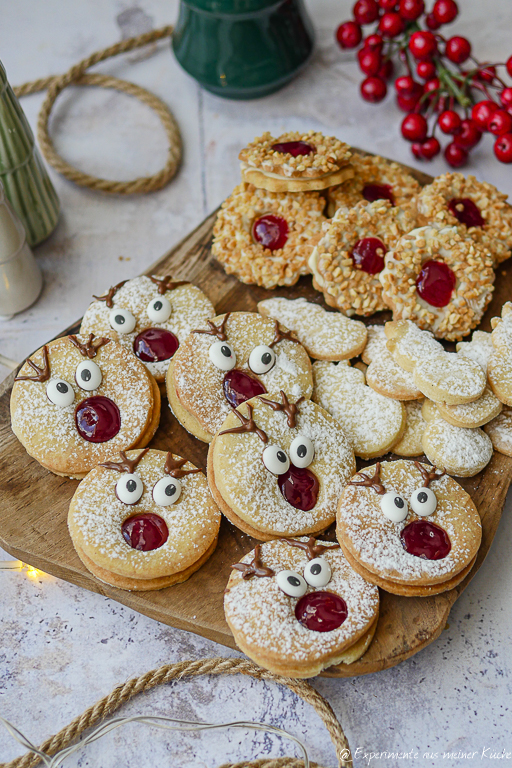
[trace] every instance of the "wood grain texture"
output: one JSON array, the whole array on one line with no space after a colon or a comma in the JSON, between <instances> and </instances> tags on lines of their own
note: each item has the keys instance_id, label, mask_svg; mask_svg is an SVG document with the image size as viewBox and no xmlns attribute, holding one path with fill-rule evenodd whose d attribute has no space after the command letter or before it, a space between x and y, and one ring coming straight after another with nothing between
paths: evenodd
<instances>
[{"instance_id":1,"label":"wood grain texture","mask_svg":"<svg viewBox=\"0 0 512 768\"><path fill-rule=\"evenodd\" d=\"M48 573L109 597L159 621L201 635L232 648L236 647L224 618L222 601L231 566L257 543L223 519L218 547L210 560L185 583L154 592L130 593L115 589L96 580L85 568L74 551L67 529L67 510L78 482L52 475L29 457L12 433L10 426L9 403L14 373L0 387L0 545L14 556ZM431 598L406 598L381 592L381 612L375 638L367 653L355 664L330 668L324 674L331 677L347 677L375 672L392 666L416 653L439 636L446 624L450 608L485 559L495 534L512 477L512 459L496 453L487 468L476 477L459 481L472 497L482 517L483 541L475 566L463 583L449 592ZM220 313L229 310L256 310L257 302L276 294L267 290L245 285L228 276L211 257L210 246L215 213L146 272L157 274L172 274L177 278L191 280L205 291ZM184 430L164 404L160 427L150 446L181 454L205 470L207 448ZM490 331L489 318L500 314L501 306L511 295L512 280L505 263L498 271L494 298L480 327ZM289 298L304 297L323 305L322 295L312 289L311 278L305 276L296 286L275 292ZM428 183L431 177L411 170L421 183ZM390 319L387 312L368 320L373 323ZM77 325L63 331L62 336L77 329Z\"/></svg>"}]
</instances>

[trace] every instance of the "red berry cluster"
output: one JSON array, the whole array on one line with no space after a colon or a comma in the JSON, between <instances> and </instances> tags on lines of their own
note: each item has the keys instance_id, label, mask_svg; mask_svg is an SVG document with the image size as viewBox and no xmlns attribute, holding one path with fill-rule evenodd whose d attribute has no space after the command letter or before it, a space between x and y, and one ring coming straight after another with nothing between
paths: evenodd
<instances>
[{"instance_id":1,"label":"red berry cluster","mask_svg":"<svg viewBox=\"0 0 512 768\"><path fill-rule=\"evenodd\" d=\"M387 93L387 82L394 72L393 57L399 58L408 73L395 78L397 106L408 114L402 121L401 135L411 142L412 153L416 158L430 160L441 152L441 145L435 134L437 128L452 139L444 149L444 157L452 167L462 167L466 162L470 151L487 131L495 136L494 151L498 161L512 163L512 90L497 73L502 66L512 78L512 56L504 63L480 63L472 55L471 44L465 37L453 36L447 39L438 32L441 26L453 22L459 12L456 0L435 0L432 10L427 12L424 0L358 0L353 7L353 20L342 23L335 34L341 47L346 49L360 47L357 53L360 68L365 75L360 87L362 97L373 104L382 101ZM375 29L363 39L362 26L376 23Z\"/></svg>"}]
</instances>

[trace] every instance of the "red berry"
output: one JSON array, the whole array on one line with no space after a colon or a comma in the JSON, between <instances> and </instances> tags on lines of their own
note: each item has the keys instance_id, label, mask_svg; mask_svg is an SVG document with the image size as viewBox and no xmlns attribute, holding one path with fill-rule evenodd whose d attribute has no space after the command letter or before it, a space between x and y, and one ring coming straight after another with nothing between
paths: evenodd
<instances>
[{"instance_id":1,"label":"red berry","mask_svg":"<svg viewBox=\"0 0 512 768\"><path fill-rule=\"evenodd\" d=\"M424 0L400 0L399 7L399 12L402 17L407 20L415 20L422 15L425 9L425 5Z\"/></svg>"},{"instance_id":2,"label":"red berry","mask_svg":"<svg viewBox=\"0 0 512 768\"><path fill-rule=\"evenodd\" d=\"M457 168L462 166L466 163L468 156L467 150L462 147L454 142L447 145L444 152L444 156L447 162L453 167Z\"/></svg>"},{"instance_id":3,"label":"red berry","mask_svg":"<svg viewBox=\"0 0 512 768\"><path fill-rule=\"evenodd\" d=\"M409 41L409 49L414 57L417 59L429 59L437 50L437 42L435 37L432 32L426 31L417 31L412 34Z\"/></svg>"},{"instance_id":4,"label":"red berry","mask_svg":"<svg viewBox=\"0 0 512 768\"><path fill-rule=\"evenodd\" d=\"M386 82L377 76L369 76L361 84L360 89L362 97L367 101L374 103L382 101L385 97L387 92Z\"/></svg>"},{"instance_id":5,"label":"red berry","mask_svg":"<svg viewBox=\"0 0 512 768\"><path fill-rule=\"evenodd\" d=\"M363 73L367 75L376 75L380 69L382 61L380 52L370 49L362 48L358 53L359 66Z\"/></svg>"},{"instance_id":6,"label":"red berry","mask_svg":"<svg viewBox=\"0 0 512 768\"><path fill-rule=\"evenodd\" d=\"M411 150L413 155L418 159L423 159L422 156L421 142L414 142L411 146Z\"/></svg>"},{"instance_id":7,"label":"red berry","mask_svg":"<svg viewBox=\"0 0 512 768\"><path fill-rule=\"evenodd\" d=\"M439 142L436 138L432 136L423 141L421 145L421 153L423 158L430 160L440 153L441 147Z\"/></svg>"},{"instance_id":8,"label":"red berry","mask_svg":"<svg viewBox=\"0 0 512 768\"><path fill-rule=\"evenodd\" d=\"M492 115L487 125L487 129L494 135L499 136L512 132L512 116L505 110L497 109Z\"/></svg>"},{"instance_id":9,"label":"red berry","mask_svg":"<svg viewBox=\"0 0 512 768\"><path fill-rule=\"evenodd\" d=\"M459 146L468 150L477 145L483 135L473 120L469 119L465 119L461 121L461 129L459 134L455 137L454 142Z\"/></svg>"},{"instance_id":10,"label":"red berry","mask_svg":"<svg viewBox=\"0 0 512 768\"><path fill-rule=\"evenodd\" d=\"M379 31L384 37L393 38L401 34L404 28L404 22L401 16L397 13L391 12L386 12L381 18L379 24Z\"/></svg>"},{"instance_id":11,"label":"red berry","mask_svg":"<svg viewBox=\"0 0 512 768\"><path fill-rule=\"evenodd\" d=\"M512 87L507 87L501 91L500 96L501 103L505 107L512 105Z\"/></svg>"},{"instance_id":12,"label":"red berry","mask_svg":"<svg viewBox=\"0 0 512 768\"><path fill-rule=\"evenodd\" d=\"M364 47L368 48L381 50L383 46L384 42L382 37L378 34L375 33L370 35L364 39Z\"/></svg>"},{"instance_id":13,"label":"red berry","mask_svg":"<svg viewBox=\"0 0 512 768\"><path fill-rule=\"evenodd\" d=\"M443 133L455 135L461 129L461 119L457 112L453 110L446 110L440 114L438 121L439 126Z\"/></svg>"},{"instance_id":14,"label":"red berry","mask_svg":"<svg viewBox=\"0 0 512 768\"><path fill-rule=\"evenodd\" d=\"M494 145L494 151L497 158L500 162L507 163L512 163L512 133L508 133L498 137Z\"/></svg>"},{"instance_id":15,"label":"red berry","mask_svg":"<svg viewBox=\"0 0 512 768\"><path fill-rule=\"evenodd\" d=\"M397 1L398 0L378 0L378 3L381 9L385 11L394 11L396 7Z\"/></svg>"},{"instance_id":16,"label":"red berry","mask_svg":"<svg viewBox=\"0 0 512 768\"><path fill-rule=\"evenodd\" d=\"M388 59L383 62L380 69L377 75L383 79L389 79L393 75L394 69L394 65L392 59Z\"/></svg>"},{"instance_id":17,"label":"red berry","mask_svg":"<svg viewBox=\"0 0 512 768\"><path fill-rule=\"evenodd\" d=\"M376 0L357 0L353 8L353 14L355 21L361 25L372 23L378 19L379 15L379 7Z\"/></svg>"},{"instance_id":18,"label":"red berry","mask_svg":"<svg viewBox=\"0 0 512 768\"><path fill-rule=\"evenodd\" d=\"M399 76L395 81L395 88L397 92L402 95L408 95L414 92L417 84L412 77L408 76Z\"/></svg>"},{"instance_id":19,"label":"red berry","mask_svg":"<svg viewBox=\"0 0 512 768\"><path fill-rule=\"evenodd\" d=\"M433 61L425 60L423 61L419 61L417 65L416 72L421 79L428 80L432 79L436 74L436 67Z\"/></svg>"},{"instance_id":20,"label":"red berry","mask_svg":"<svg viewBox=\"0 0 512 768\"><path fill-rule=\"evenodd\" d=\"M428 130L428 125L427 121L423 115L415 113L411 113L404 118L401 125L401 132L403 137L407 140L416 142L418 141L422 141L426 138Z\"/></svg>"},{"instance_id":21,"label":"red berry","mask_svg":"<svg viewBox=\"0 0 512 768\"><path fill-rule=\"evenodd\" d=\"M488 123L493 113L498 109L498 105L491 100L485 100L477 103L472 107L471 117L473 121L481 131L487 130Z\"/></svg>"},{"instance_id":22,"label":"red berry","mask_svg":"<svg viewBox=\"0 0 512 768\"><path fill-rule=\"evenodd\" d=\"M512 77L512 56L510 56L507 61L506 63L506 67L508 75L511 77Z\"/></svg>"},{"instance_id":23,"label":"red berry","mask_svg":"<svg viewBox=\"0 0 512 768\"><path fill-rule=\"evenodd\" d=\"M495 78L496 74L496 67L492 65L488 65L480 69L477 74L477 78L482 81L492 84Z\"/></svg>"},{"instance_id":24,"label":"red berry","mask_svg":"<svg viewBox=\"0 0 512 768\"><path fill-rule=\"evenodd\" d=\"M432 31L438 30L441 25L437 20L434 15L433 13L429 13L425 18L426 26Z\"/></svg>"},{"instance_id":25,"label":"red berry","mask_svg":"<svg viewBox=\"0 0 512 768\"><path fill-rule=\"evenodd\" d=\"M455 0L436 0L432 13L439 25L452 22L458 16L458 7Z\"/></svg>"},{"instance_id":26,"label":"red berry","mask_svg":"<svg viewBox=\"0 0 512 768\"><path fill-rule=\"evenodd\" d=\"M460 64L467 60L471 53L471 44L466 38L459 36L453 36L446 42L445 53L446 57L451 61L455 63Z\"/></svg>"},{"instance_id":27,"label":"red berry","mask_svg":"<svg viewBox=\"0 0 512 768\"><path fill-rule=\"evenodd\" d=\"M433 78L425 83L424 86L424 92L427 93L431 93L439 90L441 84L438 78Z\"/></svg>"},{"instance_id":28,"label":"red berry","mask_svg":"<svg viewBox=\"0 0 512 768\"><path fill-rule=\"evenodd\" d=\"M350 49L357 47L360 43L362 38L361 28L355 21L348 21L341 24L340 25L337 30L336 35L337 40L341 48Z\"/></svg>"},{"instance_id":29,"label":"red berry","mask_svg":"<svg viewBox=\"0 0 512 768\"><path fill-rule=\"evenodd\" d=\"M396 99L398 107L403 111L407 113L413 112L416 108L421 97L421 95L397 95L397 99Z\"/></svg>"}]
</instances>

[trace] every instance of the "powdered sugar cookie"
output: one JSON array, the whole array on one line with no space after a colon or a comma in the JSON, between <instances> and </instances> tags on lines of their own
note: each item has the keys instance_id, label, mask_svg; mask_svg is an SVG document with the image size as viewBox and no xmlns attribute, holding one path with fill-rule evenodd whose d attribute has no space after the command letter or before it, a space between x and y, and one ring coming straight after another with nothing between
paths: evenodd
<instances>
[{"instance_id":1,"label":"powdered sugar cookie","mask_svg":"<svg viewBox=\"0 0 512 768\"><path fill-rule=\"evenodd\" d=\"M465 177L460 173L447 173L436 177L432 184L425 186L418 195L417 204L419 212L437 226L456 225L466 228L470 236L492 251L494 260L497 264L510 256L512 247L512 207L506 203L507 195L498 191L494 186L486 182L480 182L472 175Z\"/></svg>"},{"instance_id":2,"label":"powdered sugar cookie","mask_svg":"<svg viewBox=\"0 0 512 768\"><path fill-rule=\"evenodd\" d=\"M290 397L310 399L312 392L312 375L310 359L306 351L290 332L280 326L278 322L262 317L259 313L235 312L219 316L202 328L196 329L181 346L172 361L167 376L167 392L173 413L188 431L205 442L209 443L233 408L257 395L284 390Z\"/></svg>"},{"instance_id":3,"label":"powdered sugar cookie","mask_svg":"<svg viewBox=\"0 0 512 768\"><path fill-rule=\"evenodd\" d=\"M208 457L208 479L213 496L221 510L238 528L260 540L267 540L285 535L295 536L322 531L334 521L337 501L344 485L354 471L355 463L353 451L339 424L317 404L300 398L289 398L282 394L254 398L228 416L210 446Z\"/></svg>"},{"instance_id":4,"label":"powdered sugar cookie","mask_svg":"<svg viewBox=\"0 0 512 768\"><path fill-rule=\"evenodd\" d=\"M29 454L43 466L56 474L82 479L97 463L115 457L119 451L147 445L158 427L160 415L160 392L155 380L139 360L118 343L103 337L95 338L92 334L88 337L80 335L63 337L50 342L32 355L22 367L15 381L11 396L12 429Z\"/></svg>"},{"instance_id":5,"label":"powdered sugar cookie","mask_svg":"<svg viewBox=\"0 0 512 768\"><path fill-rule=\"evenodd\" d=\"M491 335L493 350L489 358L487 370L489 383L494 393L502 403L512 407L512 302L506 302L502 308L501 318L492 318L491 323L493 330Z\"/></svg>"},{"instance_id":6,"label":"powdered sugar cookie","mask_svg":"<svg viewBox=\"0 0 512 768\"><path fill-rule=\"evenodd\" d=\"M426 596L440 593L452 588L462 581L473 565L481 542L481 524L478 512L471 498L456 481L431 466L417 462L400 460L374 465L357 474L346 487L340 499L337 518L337 535L342 549L351 565L367 580L394 594Z\"/></svg>"},{"instance_id":7,"label":"powdered sugar cookie","mask_svg":"<svg viewBox=\"0 0 512 768\"><path fill-rule=\"evenodd\" d=\"M267 132L257 138L240 152L242 180L260 188L275 192L298 192L310 190L321 190L342 182L353 175L353 171L348 165L351 155L349 146L333 137L325 137L320 132L308 131L307 133L289 132L275 138Z\"/></svg>"},{"instance_id":8,"label":"powdered sugar cookie","mask_svg":"<svg viewBox=\"0 0 512 768\"><path fill-rule=\"evenodd\" d=\"M417 223L413 210L393 207L388 200L378 200L372 203L362 201L350 209L340 208L333 218L324 224L322 236L312 253L309 262L315 288L323 293L326 303L349 315L355 314L368 315L387 308L382 299L382 288L378 275L384 267L384 257L387 251L394 246L403 234L410 231Z\"/></svg>"},{"instance_id":9,"label":"powdered sugar cookie","mask_svg":"<svg viewBox=\"0 0 512 768\"><path fill-rule=\"evenodd\" d=\"M338 545L313 539L281 539L258 546L235 564L225 592L224 605L226 620L240 649L256 663L276 674L304 678L319 674L324 668L341 663L349 664L362 656L372 640L377 624L379 609L379 589L367 582L352 569Z\"/></svg>"},{"instance_id":10,"label":"powdered sugar cookie","mask_svg":"<svg viewBox=\"0 0 512 768\"><path fill-rule=\"evenodd\" d=\"M488 384L484 390L483 394L476 400L472 402L456 405L438 404L440 415L449 423L457 427L476 428L486 424L497 416L502 411L502 404L494 394Z\"/></svg>"},{"instance_id":11,"label":"powdered sugar cookie","mask_svg":"<svg viewBox=\"0 0 512 768\"><path fill-rule=\"evenodd\" d=\"M117 341L145 364L159 384L163 384L170 359L190 332L215 314L214 306L200 289L186 281L174 281L171 277L141 276L112 286L103 296L97 297L85 312L80 329L81 334L105 335Z\"/></svg>"},{"instance_id":12,"label":"powdered sugar cookie","mask_svg":"<svg viewBox=\"0 0 512 768\"><path fill-rule=\"evenodd\" d=\"M432 333L420 330L416 324L411 321L388 321L383 328L388 340L387 347L400 367L411 373L419 362L432 355L441 353L445 350L441 343L435 340Z\"/></svg>"},{"instance_id":13,"label":"powdered sugar cookie","mask_svg":"<svg viewBox=\"0 0 512 768\"><path fill-rule=\"evenodd\" d=\"M487 372L488 361L493 350L492 338L490 333L479 331L474 331L470 342L457 342L456 347L457 353L463 356L468 357L479 363L483 370Z\"/></svg>"},{"instance_id":14,"label":"powdered sugar cookie","mask_svg":"<svg viewBox=\"0 0 512 768\"><path fill-rule=\"evenodd\" d=\"M425 226L411 231L391 246L385 258L385 266L379 276L382 287L382 300L393 312L393 320L409 319L422 329L431 331L438 338L458 340L469 333L480 321L494 291L494 277L493 262L488 250L468 236L462 229L455 227L446 227L439 229L433 226Z\"/></svg>"},{"instance_id":15,"label":"powdered sugar cookie","mask_svg":"<svg viewBox=\"0 0 512 768\"><path fill-rule=\"evenodd\" d=\"M392 446L392 452L400 456L409 457L419 456L423 453L422 438L426 426L426 422L422 414L422 401L408 401L404 403L406 414L406 427L403 435L397 443Z\"/></svg>"},{"instance_id":16,"label":"powdered sugar cookie","mask_svg":"<svg viewBox=\"0 0 512 768\"><path fill-rule=\"evenodd\" d=\"M378 156L362 156L355 153L351 159L351 165L354 171L354 177L337 186L328 188L328 213L330 217L334 216L337 209L341 207L352 207L364 200L371 202L381 199L387 199L393 205L401 207L410 203L420 189L420 185L402 166Z\"/></svg>"},{"instance_id":17,"label":"powdered sugar cookie","mask_svg":"<svg viewBox=\"0 0 512 768\"><path fill-rule=\"evenodd\" d=\"M512 457L512 408L505 406L500 414L490 422L484 426L484 430L490 438L495 450L505 455Z\"/></svg>"},{"instance_id":18,"label":"powdered sugar cookie","mask_svg":"<svg viewBox=\"0 0 512 768\"><path fill-rule=\"evenodd\" d=\"M303 298L292 300L280 297L263 300L257 304L258 310L263 316L275 319L294 332L297 338L303 345L310 356L314 358L335 361L347 359L358 356L365 347L367 336L366 326L362 322L350 319L339 313L328 312L319 305L309 302Z\"/></svg>"},{"instance_id":19,"label":"powdered sugar cookie","mask_svg":"<svg viewBox=\"0 0 512 768\"><path fill-rule=\"evenodd\" d=\"M337 419L352 445L356 456L367 459L383 455L400 439L404 432L406 423L405 408L401 402L384 397L366 385L363 372L343 362L337 364L320 361L313 364L314 390L313 398L317 402Z\"/></svg>"},{"instance_id":20,"label":"powdered sugar cookie","mask_svg":"<svg viewBox=\"0 0 512 768\"><path fill-rule=\"evenodd\" d=\"M314 244L320 238L325 201L316 191L292 194L268 192L246 183L238 186L222 205L215 223L212 253L228 274L233 274L242 282L270 288L294 285L300 276L308 273L307 262Z\"/></svg>"},{"instance_id":21,"label":"powdered sugar cookie","mask_svg":"<svg viewBox=\"0 0 512 768\"><path fill-rule=\"evenodd\" d=\"M93 469L79 485L71 501L68 517L68 526L75 549L86 566L98 579L121 589L147 591L183 582L207 560L215 549L220 523L220 513L211 497L205 475L187 460L163 451L146 449L142 451L121 452L116 461L103 463Z\"/></svg>"},{"instance_id":22,"label":"powdered sugar cookie","mask_svg":"<svg viewBox=\"0 0 512 768\"><path fill-rule=\"evenodd\" d=\"M477 474L488 464L492 457L493 449L491 441L485 432L478 428L462 428L449 423L439 415L424 410L422 415L428 414L429 420L423 434L422 441L423 450L428 459L437 466L445 470L448 474L460 477L471 477Z\"/></svg>"},{"instance_id":23,"label":"powdered sugar cookie","mask_svg":"<svg viewBox=\"0 0 512 768\"><path fill-rule=\"evenodd\" d=\"M362 359L368 366L366 373L366 383L374 390L387 397L404 401L415 400L424 397L414 382L412 374L404 370L395 360L387 347L387 339L383 325L367 327L368 340L365 348L362 353Z\"/></svg>"}]
</instances>

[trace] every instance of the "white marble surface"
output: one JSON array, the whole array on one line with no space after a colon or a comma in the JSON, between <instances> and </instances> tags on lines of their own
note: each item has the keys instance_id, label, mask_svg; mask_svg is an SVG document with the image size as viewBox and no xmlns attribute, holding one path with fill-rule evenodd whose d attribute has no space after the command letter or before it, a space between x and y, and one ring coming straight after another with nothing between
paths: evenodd
<instances>
[{"instance_id":1,"label":"white marble surface","mask_svg":"<svg viewBox=\"0 0 512 768\"><path fill-rule=\"evenodd\" d=\"M91 295L128 275L137 274L187 233L226 196L238 180L237 151L247 140L267 130L316 127L357 145L414 165L407 144L398 138L399 114L391 99L375 108L356 96L360 77L350 55L342 55L333 42L333 28L348 15L348 0L308 0L319 36L315 60L303 76L279 94L252 103L227 102L203 92L180 70L165 43L149 59L109 61L99 69L147 86L170 104L180 124L184 140L184 163L177 178L163 191L140 198L120 199L84 191L51 173L64 209L57 231L36 251L46 279L44 293L35 307L0 326L0 353L19 360L81 315ZM355 766L453 766L487 763L493 750L510 752L500 764L512 764L510 639L512 632L512 523L509 503L486 563L452 610L448 627L436 642L401 666L369 677L341 680L318 679L315 684L340 717L356 756ZM220 646L153 621L104 598L45 575L1 571L0 576L0 712L38 744L119 683L165 662L232 653ZM0 54L12 84L64 70L83 56L147 25L160 26L176 18L177 0L85 0L81 2L19 0L1 5ZM156 118L140 104L115 93L73 90L61 98L51 126L59 150L84 169L124 179L158 169L166 148ZM210 721L249 718L285 727L306 741L312 758L327 767L336 765L334 752L318 718L289 692L239 677L195 681L159 689L133 703L125 713L157 713ZM89 747L64 765L109 768L150 768L157 766L212 768L227 760L293 753L273 737L235 732L183 737L132 725ZM452 28L470 37L480 58L503 59L510 55L511 0L459 0L464 15ZM512 193L512 169L495 162L488 137L473 155L469 170ZM0 729L0 761L12 759L23 750ZM26 98L22 104L34 126L42 96ZM368 751L406 752L406 758L365 756ZM445 167L440 159L425 169L440 173ZM458 751L476 752L471 760L452 755Z\"/></svg>"}]
</instances>

